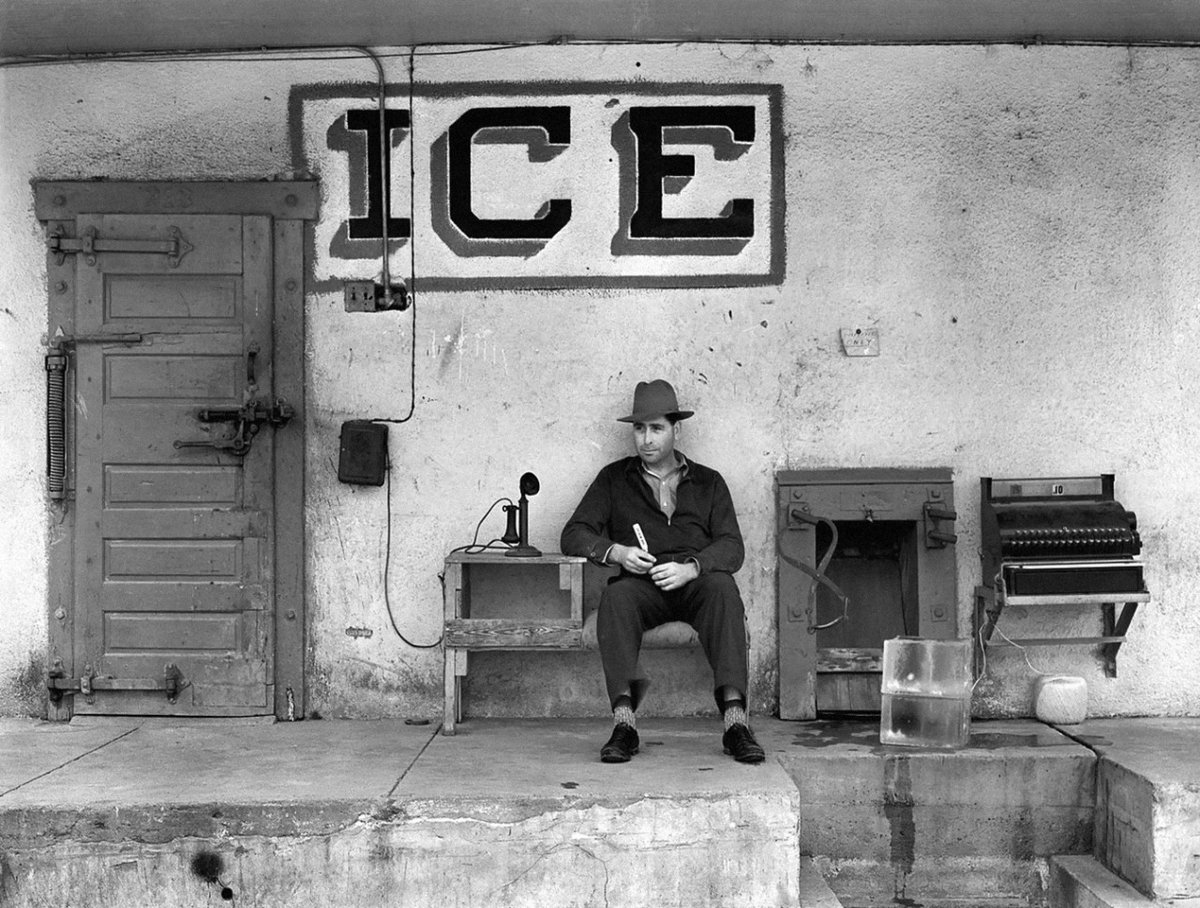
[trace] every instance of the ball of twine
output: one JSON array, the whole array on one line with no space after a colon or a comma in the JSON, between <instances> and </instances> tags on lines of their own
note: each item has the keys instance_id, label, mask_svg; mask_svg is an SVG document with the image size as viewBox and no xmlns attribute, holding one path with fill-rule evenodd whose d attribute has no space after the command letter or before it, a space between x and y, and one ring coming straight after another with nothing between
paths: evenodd
<instances>
[{"instance_id":1,"label":"ball of twine","mask_svg":"<svg viewBox=\"0 0 1200 908\"><path fill-rule=\"evenodd\" d=\"M1084 721L1087 711L1087 687L1085 679L1081 677L1062 675L1049 675L1038 678L1035 688L1035 713L1038 719L1051 724L1068 725L1078 724Z\"/></svg>"}]
</instances>

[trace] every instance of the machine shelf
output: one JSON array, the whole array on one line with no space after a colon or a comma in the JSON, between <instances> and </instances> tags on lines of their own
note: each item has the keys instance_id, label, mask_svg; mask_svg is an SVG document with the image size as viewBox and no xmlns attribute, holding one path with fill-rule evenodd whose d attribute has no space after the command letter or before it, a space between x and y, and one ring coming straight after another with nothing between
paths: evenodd
<instances>
[{"instance_id":1,"label":"machine shelf","mask_svg":"<svg viewBox=\"0 0 1200 908\"><path fill-rule=\"evenodd\" d=\"M1084 645L1101 647L1105 676L1116 677L1116 658L1139 604L1150 601L1150 595L1145 589L1135 592L1082 593L1006 596L1003 591L985 586L976 586L975 591L976 666L982 666L985 648L993 646L1019 646ZM1082 605L1101 605L1103 624L1103 635L1025 638L1013 638L997 641L991 639L1001 615L1006 607L1077 606ZM1122 607L1119 616L1115 610L1119 603Z\"/></svg>"}]
</instances>

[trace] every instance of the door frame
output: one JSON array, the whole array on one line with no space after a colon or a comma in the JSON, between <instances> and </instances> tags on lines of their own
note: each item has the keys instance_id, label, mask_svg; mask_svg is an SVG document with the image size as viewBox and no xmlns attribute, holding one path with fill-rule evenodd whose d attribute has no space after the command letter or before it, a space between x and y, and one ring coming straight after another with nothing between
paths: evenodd
<instances>
[{"instance_id":1,"label":"door frame","mask_svg":"<svg viewBox=\"0 0 1200 908\"><path fill-rule=\"evenodd\" d=\"M928 509L953 512L953 473L949 467L847 468L777 471L776 475L776 529L779 552L790 548L790 556L815 571L820 556L816 547L816 523L826 518L834 524L876 519L911 524L915 551L912 568L917 574L917 635L937 639L957 638L957 545L928 535L938 526ZM807 612L809 590L817 581L781 557L777 559L776 582L778 633L779 716L786 719L807 720L818 718L820 676L843 673L873 674L882 673L882 647L821 647L817 632L807 630L818 621L816 614ZM950 531L952 522L941 528Z\"/></svg>"},{"instance_id":2,"label":"door frame","mask_svg":"<svg viewBox=\"0 0 1200 908\"><path fill-rule=\"evenodd\" d=\"M279 432L274 439L275 575L274 598L274 715L279 719L303 718L305 711L305 656L306 648L304 490L305 444L304 306L305 300L305 221L318 218L320 184L314 180L261 181L40 181L33 183L35 214L49 234L76 237L76 217L81 214L174 214L267 215L273 218L274 394L294 403L295 416L287 431ZM67 372L65 498L52 502L48 550L48 666L60 661L67 678L78 678L81 667L74 660L74 576L75 510L71 505L74 494L75 429L73 367ZM45 340L48 350L56 333L75 334L75 252L63 255L47 250L48 328ZM50 720L70 720L74 698L65 695L58 706L48 701L46 714Z\"/></svg>"}]
</instances>

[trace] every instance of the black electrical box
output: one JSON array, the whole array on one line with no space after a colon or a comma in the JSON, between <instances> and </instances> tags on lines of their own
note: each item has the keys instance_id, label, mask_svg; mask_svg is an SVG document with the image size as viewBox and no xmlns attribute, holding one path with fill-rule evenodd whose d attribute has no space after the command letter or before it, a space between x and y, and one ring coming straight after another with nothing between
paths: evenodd
<instances>
[{"instance_id":1,"label":"black electrical box","mask_svg":"<svg viewBox=\"0 0 1200 908\"><path fill-rule=\"evenodd\" d=\"M388 460L387 425L367 420L352 420L344 423L341 428L338 468L338 480L345 483L380 486L385 482Z\"/></svg>"}]
</instances>

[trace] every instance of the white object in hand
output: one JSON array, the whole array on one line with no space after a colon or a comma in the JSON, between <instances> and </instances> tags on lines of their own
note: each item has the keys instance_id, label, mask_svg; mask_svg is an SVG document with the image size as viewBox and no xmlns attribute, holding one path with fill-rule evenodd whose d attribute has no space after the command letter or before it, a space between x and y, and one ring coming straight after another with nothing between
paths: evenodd
<instances>
[{"instance_id":1,"label":"white object in hand","mask_svg":"<svg viewBox=\"0 0 1200 908\"><path fill-rule=\"evenodd\" d=\"M633 529L639 544L642 549L648 552L648 544L639 523L633 523Z\"/></svg>"}]
</instances>

